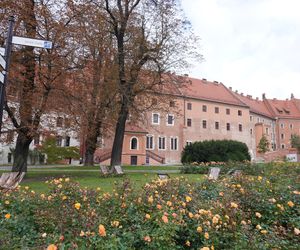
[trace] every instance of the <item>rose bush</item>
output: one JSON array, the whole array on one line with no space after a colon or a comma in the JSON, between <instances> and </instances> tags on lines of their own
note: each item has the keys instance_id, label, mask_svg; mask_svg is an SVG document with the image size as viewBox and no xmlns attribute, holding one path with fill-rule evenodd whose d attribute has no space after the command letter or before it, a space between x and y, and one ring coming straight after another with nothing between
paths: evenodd
<instances>
[{"instance_id":1,"label":"rose bush","mask_svg":"<svg viewBox=\"0 0 300 250\"><path fill-rule=\"evenodd\" d=\"M300 166L285 164L278 166L274 163L273 170L264 171L262 175L244 175L237 178L226 176L217 181L205 180L197 183L191 182L184 177L161 180L154 180L146 185L141 189L134 189L129 181L125 179L117 184L111 193L103 192L99 189L93 189L80 188L78 184L67 178L54 179L46 183L52 187L50 192L46 194L36 192L25 186L19 187L16 191L1 194L0 209L0 249L140 249L234 249L281 249L298 249L300 241L300 192L299 177L296 173Z\"/></svg>"}]
</instances>

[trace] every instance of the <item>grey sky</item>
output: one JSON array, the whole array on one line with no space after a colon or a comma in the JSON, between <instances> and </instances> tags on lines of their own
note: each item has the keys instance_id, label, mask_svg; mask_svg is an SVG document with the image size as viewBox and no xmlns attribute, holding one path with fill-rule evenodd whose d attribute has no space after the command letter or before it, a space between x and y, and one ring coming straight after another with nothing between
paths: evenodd
<instances>
[{"instance_id":1,"label":"grey sky","mask_svg":"<svg viewBox=\"0 0 300 250\"><path fill-rule=\"evenodd\" d=\"M231 86L235 90L261 98L262 93L266 93L267 98L289 98L291 93L294 93L295 97L300 98L300 16L300 1L296 0L182 0L182 6L188 18L192 23L195 31L202 39L200 45L205 61L191 69L190 75L199 78L205 78L209 80L223 82L227 87Z\"/></svg>"}]
</instances>

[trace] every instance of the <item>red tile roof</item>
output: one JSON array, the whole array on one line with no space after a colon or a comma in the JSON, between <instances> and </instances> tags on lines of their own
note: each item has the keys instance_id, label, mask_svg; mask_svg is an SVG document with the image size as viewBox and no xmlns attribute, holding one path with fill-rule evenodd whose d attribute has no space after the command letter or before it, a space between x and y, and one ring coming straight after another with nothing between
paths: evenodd
<instances>
[{"instance_id":1,"label":"red tile roof","mask_svg":"<svg viewBox=\"0 0 300 250\"><path fill-rule=\"evenodd\" d=\"M265 99L265 101L269 106L272 110L273 113L275 117L284 118L293 118L300 119L300 111L297 107L294 101L290 100L285 100L269 99Z\"/></svg>"},{"instance_id":2,"label":"red tile roof","mask_svg":"<svg viewBox=\"0 0 300 250\"><path fill-rule=\"evenodd\" d=\"M210 82L206 80L201 80L193 78L188 78L189 81L186 83L184 87L180 89L182 95L187 97L217 102L241 106L246 106L245 104L234 95L233 95L231 91L225 87L222 83L214 82Z\"/></svg>"},{"instance_id":3,"label":"red tile roof","mask_svg":"<svg viewBox=\"0 0 300 250\"><path fill-rule=\"evenodd\" d=\"M144 129L136 125L129 123L127 123L125 127L125 132L134 133L142 133L147 134L148 132Z\"/></svg>"},{"instance_id":4,"label":"red tile roof","mask_svg":"<svg viewBox=\"0 0 300 250\"><path fill-rule=\"evenodd\" d=\"M235 92L232 92L233 94L248 106L250 107L250 112L252 112L261 115L271 118L273 118L273 114L264 102L258 99L253 99L253 98L249 96L245 96Z\"/></svg>"}]
</instances>

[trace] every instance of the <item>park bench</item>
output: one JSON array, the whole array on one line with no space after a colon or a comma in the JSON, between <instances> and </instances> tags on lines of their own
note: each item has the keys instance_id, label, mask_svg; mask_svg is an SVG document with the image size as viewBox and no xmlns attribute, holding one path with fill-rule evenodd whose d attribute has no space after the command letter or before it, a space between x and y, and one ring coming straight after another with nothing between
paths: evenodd
<instances>
[{"instance_id":1,"label":"park bench","mask_svg":"<svg viewBox=\"0 0 300 250\"><path fill-rule=\"evenodd\" d=\"M22 180L25 174L25 172L12 172L8 173L3 173L0 178L0 189L5 190L11 190L16 188Z\"/></svg>"},{"instance_id":2,"label":"park bench","mask_svg":"<svg viewBox=\"0 0 300 250\"><path fill-rule=\"evenodd\" d=\"M158 178L162 180L168 179L171 177L166 173L157 173Z\"/></svg>"},{"instance_id":3,"label":"park bench","mask_svg":"<svg viewBox=\"0 0 300 250\"><path fill-rule=\"evenodd\" d=\"M217 180L219 176L220 170L221 169L217 167L213 167L209 169L208 179L215 180Z\"/></svg>"}]
</instances>

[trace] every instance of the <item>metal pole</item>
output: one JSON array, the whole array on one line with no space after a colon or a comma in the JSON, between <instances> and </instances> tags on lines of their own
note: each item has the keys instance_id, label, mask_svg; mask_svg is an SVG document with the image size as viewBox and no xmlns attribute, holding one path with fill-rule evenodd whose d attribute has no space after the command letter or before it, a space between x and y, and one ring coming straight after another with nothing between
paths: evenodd
<instances>
[{"instance_id":1,"label":"metal pole","mask_svg":"<svg viewBox=\"0 0 300 250\"><path fill-rule=\"evenodd\" d=\"M2 72L4 75L4 82L2 83L0 83L0 133L1 135L2 123L3 114L4 104L5 92L5 88L7 84L8 74L10 62L11 49L12 45L13 28L14 22L15 20L13 16L10 16L9 20L9 24L6 42L4 58L6 61L6 65L4 71Z\"/></svg>"}]
</instances>

